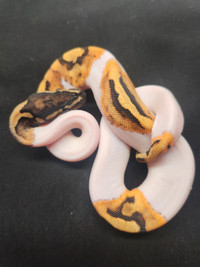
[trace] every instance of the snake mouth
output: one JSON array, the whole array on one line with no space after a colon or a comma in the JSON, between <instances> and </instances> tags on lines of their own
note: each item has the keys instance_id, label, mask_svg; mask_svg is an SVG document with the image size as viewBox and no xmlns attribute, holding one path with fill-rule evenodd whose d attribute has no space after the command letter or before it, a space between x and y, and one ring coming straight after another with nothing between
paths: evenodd
<instances>
[{"instance_id":1,"label":"snake mouth","mask_svg":"<svg viewBox=\"0 0 200 267\"><path fill-rule=\"evenodd\" d=\"M79 89L71 89L67 90L59 90L52 92L45 92L35 93L30 96L26 101L20 104L15 108L10 117L10 129L15 138L20 142L27 145L32 145L34 137L33 134L33 128L45 125L49 123L55 119L60 115L66 112L80 108L84 104L86 100L86 93Z\"/></svg>"}]
</instances>

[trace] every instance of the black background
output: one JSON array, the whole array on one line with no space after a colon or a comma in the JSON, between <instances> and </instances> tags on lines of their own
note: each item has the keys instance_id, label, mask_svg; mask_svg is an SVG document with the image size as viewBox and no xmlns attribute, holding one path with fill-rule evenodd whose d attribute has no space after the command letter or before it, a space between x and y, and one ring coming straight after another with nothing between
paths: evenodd
<instances>
[{"instance_id":1,"label":"black background","mask_svg":"<svg viewBox=\"0 0 200 267\"><path fill-rule=\"evenodd\" d=\"M27 0L0 0L0 84L1 148L0 207L0 266L140 266L200 266L200 190L199 173L200 147L199 143L200 87L200 0L194 0L112 0L39 0L35 1ZM38 84L51 63L64 52L74 47L96 45L110 50L124 66L136 86L151 84L163 85L171 90L181 104L185 117L185 127L183 133L194 151L197 169L193 189L187 202L175 218L163 227L150 233L134 235L121 232L114 229L97 214L90 201L88 189L89 174L96 154L80 163L70 163L61 161L55 158L44 148L31 148L20 145L12 137L8 128L9 115L14 107L36 90ZM133 152L126 174L125 183L130 188L139 185L146 176L147 170L146 165L135 163ZM88 101L84 108L89 111L100 121L100 114L94 103L92 94L88 92Z\"/></svg>"}]
</instances>

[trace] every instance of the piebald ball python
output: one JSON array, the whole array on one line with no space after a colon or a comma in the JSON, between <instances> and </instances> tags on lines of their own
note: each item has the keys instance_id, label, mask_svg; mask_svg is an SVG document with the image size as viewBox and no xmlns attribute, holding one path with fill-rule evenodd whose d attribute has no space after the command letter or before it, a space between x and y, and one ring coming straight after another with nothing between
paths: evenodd
<instances>
[{"instance_id":1,"label":"piebald ball python","mask_svg":"<svg viewBox=\"0 0 200 267\"><path fill-rule=\"evenodd\" d=\"M97 212L113 226L119 230L134 233L154 230L169 221L180 209L188 197L194 179L194 159L190 147L181 134L183 128L184 120L180 106L170 91L160 86L149 85L135 88L133 84L123 68L113 55L103 48L90 46L85 48L75 48L65 53L50 66L39 86L37 92L16 107L10 117L10 129L14 137L23 144L31 146L46 146L55 156L68 161L75 161L84 159L94 152L100 140L98 152L90 176L89 190L92 202ZM124 186L124 173L130 156L130 146L137 150L136 159L140 162L146 162L148 166L148 174L145 180L139 187L129 190ZM85 90L91 88L98 107L102 114L100 129L94 117L85 111L75 110L85 103ZM72 133L72 128L79 128L83 132L79 138Z\"/></svg>"}]
</instances>

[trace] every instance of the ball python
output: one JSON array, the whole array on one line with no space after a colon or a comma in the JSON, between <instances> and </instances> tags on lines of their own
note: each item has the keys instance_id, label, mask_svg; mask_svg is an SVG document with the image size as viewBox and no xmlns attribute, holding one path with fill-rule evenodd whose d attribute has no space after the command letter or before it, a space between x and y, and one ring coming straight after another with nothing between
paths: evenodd
<instances>
[{"instance_id":1,"label":"ball python","mask_svg":"<svg viewBox=\"0 0 200 267\"><path fill-rule=\"evenodd\" d=\"M132 82L124 69L114 56L108 51L99 47L90 46L83 48L75 48L65 53L53 62L40 83L36 92L14 109L10 116L9 126L12 134L22 144L32 146L46 146L56 157L69 161L76 161L84 159L93 153L99 143L97 155L91 171L89 183L89 189L91 200L97 212L114 227L122 231L134 233L150 231L160 227L168 222L180 210L187 198L192 186L195 168L193 154L187 142L181 134L183 129L184 119L182 111L177 101L169 90L161 86L149 85L135 88ZM124 185L124 175L129 158L131 147L135 149L137 161L147 163L148 169L147 177L141 185L129 191ZM85 103L86 98L85 89L91 89L98 107L102 115L100 127L92 115L87 112L78 109ZM78 127L82 133L80 137L75 136L71 130Z\"/></svg>"}]
</instances>

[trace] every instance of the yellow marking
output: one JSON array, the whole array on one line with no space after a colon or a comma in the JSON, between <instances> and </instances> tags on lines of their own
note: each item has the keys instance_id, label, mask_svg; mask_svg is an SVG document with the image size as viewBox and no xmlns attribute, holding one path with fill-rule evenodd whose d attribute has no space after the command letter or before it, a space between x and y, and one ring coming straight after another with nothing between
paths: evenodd
<instances>
[{"instance_id":1,"label":"yellow marking","mask_svg":"<svg viewBox=\"0 0 200 267\"><path fill-rule=\"evenodd\" d=\"M114 212L119 210L119 208L127 198L134 198L135 199L134 203L125 203L122 209L122 215L130 216L135 212L139 212L143 217L145 221L145 230L150 231L160 227L166 223L166 219L159 213L155 211L147 201L145 197L142 192L138 189L130 190L125 190L123 194L119 198L111 200L100 201L93 203L95 208L100 215L105 219L114 227L125 232L136 233L140 231L140 227L137 222L133 220L129 221L125 220L121 218L116 218L110 215L107 211L108 209Z\"/></svg>"},{"instance_id":2,"label":"yellow marking","mask_svg":"<svg viewBox=\"0 0 200 267\"><path fill-rule=\"evenodd\" d=\"M126 73L122 70L120 66L116 61L117 60L111 59L113 60L109 60L105 67L101 83L102 93L101 104L105 115L110 122L112 124L125 130L133 131L141 133L149 133L151 132L154 120L154 117L147 107L144 104L138 95L133 84ZM120 113L116 106L113 105L113 99L114 95L111 92L110 83L109 85L109 80L113 80L115 85L115 93L119 95L118 100L121 107L129 111L139 122L139 124L133 122L128 116L129 115L124 116ZM121 77L129 90L131 95L133 95L136 100L138 104L146 115L150 117L150 118L141 115L138 111L136 107L131 101L129 97L120 83L120 77Z\"/></svg>"},{"instance_id":3,"label":"yellow marking","mask_svg":"<svg viewBox=\"0 0 200 267\"><path fill-rule=\"evenodd\" d=\"M128 203L128 202L124 204L122 210L122 214L126 216L130 216L129 217L132 215L134 208L134 203Z\"/></svg>"},{"instance_id":4,"label":"yellow marking","mask_svg":"<svg viewBox=\"0 0 200 267\"><path fill-rule=\"evenodd\" d=\"M40 123L43 123L44 121L45 120L38 117L36 117L35 120Z\"/></svg>"},{"instance_id":5,"label":"yellow marking","mask_svg":"<svg viewBox=\"0 0 200 267\"><path fill-rule=\"evenodd\" d=\"M40 110L44 108L45 106L44 101L43 103L43 98L39 98L41 99L37 99L37 101L35 101L35 108Z\"/></svg>"},{"instance_id":6,"label":"yellow marking","mask_svg":"<svg viewBox=\"0 0 200 267\"><path fill-rule=\"evenodd\" d=\"M32 114L28 113L20 113L20 110L27 104L27 100L23 102L16 106L12 113L10 117L9 124L10 130L14 137L21 143L25 145L32 145L34 140L34 137L33 128L25 127L25 125L24 124L19 122L20 119L24 117L28 119L33 118ZM17 128L17 133L16 130L16 126Z\"/></svg>"},{"instance_id":7,"label":"yellow marking","mask_svg":"<svg viewBox=\"0 0 200 267\"><path fill-rule=\"evenodd\" d=\"M46 81L50 82L49 83L49 91L47 92L56 91L58 89L64 89L62 84L61 82L61 78L60 71L62 67L59 63L58 66L54 66L59 70L55 71L50 67L50 68L45 74L44 78L40 83L38 87L37 92L44 92L46 88ZM52 65L56 62L58 61L56 60Z\"/></svg>"},{"instance_id":8,"label":"yellow marking","mask_svg":"<svg viewBox=\"0 0 200 267\"><path fill-rule=\"evenodd\" d=\"M49 120L52 119L60 113L62 112L62 109L60 109L51 114L46 117L45 120Z\"/></svg>"},{"instance_id":9,"label":"yellow marking","mask_svg":"<svg viewBox=\"0 0 200 267\"><path fill-rule=\"evenodd\" d=\"M136 159L140 162L148 162L153 160L159 156L161 154L165 152L174 144L174 140L173 135L169 132L165 132L160 136L158 136L152 139L152 145L147 153L137 153L136 155ZM154 143L158 141L159 141L158 143Z\"/></svg>"},{"instance_id":10,"label":"yellow marking","mask_svg":"<svg viewBox=\"0 0 200 267\"><path fill-rule=\"evenodd\" d=\"M71 89L64 89L67 91L71 93L78 93L76 94L80 93L80 89L73 88Z\"/></svg>"},{"instance_id":11,"label":"yellow marking","mask_svg":"<svg viewBox=\"0 0 200 267\"><path fill-rule=\"evenodd\" d=\"M93 62L99 58L105 50L101 48L95 47L90 46L89 48L88 46L88 54L83 58L82 63L80 66L78 63L73 66L72 69L67 69L67 65L63 64L60 63L59 59L55 60L48 71L46 73L42 82L40 83L37 91L40 92L45 91L46 85L46 81L48 81L50 85L49 88L50 91L54 91L59 88L64 89L63 85L62 84L61 79L63 79L68 82L73 86L77 88L85 88L85 82L90 72ZM72 62L75 63L78 57L80 57L84 54L85 50L82 48L75 48L63 54L62 58L66 61Z\"/></svg>"},{"instance_id":12,"label":"yellow marking","mask_svg":"<svg viewBox=\"0 0 200 267\"><path fill-rule=\"evenodd\" d=\"M73 101L74 102L69 105L67 105L63 108L66 109L73 109L74 106L82 100L82 98L80 95L78 98Z\"/></svg>"}]
</instances>

